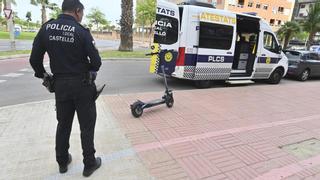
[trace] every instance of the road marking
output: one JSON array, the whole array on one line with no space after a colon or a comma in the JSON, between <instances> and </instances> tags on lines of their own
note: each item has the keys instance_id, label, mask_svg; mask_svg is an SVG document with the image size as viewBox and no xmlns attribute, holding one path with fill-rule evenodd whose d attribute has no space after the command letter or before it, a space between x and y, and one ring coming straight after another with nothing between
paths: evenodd
<instances>
[{"instance_id":1,"label":"road marking","mask_svg":"<svg viewBox=\"0 0 320 180\"><path fill-rule=\"evenodd\" d=\"M3 83L7 81L8 80L0 80L0 83Z\"/></svg>"},{"instance_id":2,"label":"road marking","mask_svg":"<svg viewBox=\"0 0 320 180\"><path fill-rule=\"evenodd\" d=\"M18 77L23 75L25 74L13 73L8 73L10 74L2 75L4 77Z\"/></svg>"},{"instance_id":3,"label":"road marking","mask_svg":"<svg viewBox=\"0 0 320 180\"><path fill-rule=\"evenodd\" d=\"M31 69L26 68L24 69L18 70L21 72L31 72Z\"/></svg>"}]
</instances>

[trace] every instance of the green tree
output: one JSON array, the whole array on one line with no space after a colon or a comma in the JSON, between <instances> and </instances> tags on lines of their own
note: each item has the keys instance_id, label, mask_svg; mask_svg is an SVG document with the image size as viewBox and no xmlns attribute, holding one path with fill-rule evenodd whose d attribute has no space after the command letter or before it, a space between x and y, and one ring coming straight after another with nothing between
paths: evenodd
<instances>
[{"instance_id":1,"label":"green tree","mask_svg":"<svg viewBox=\"0 0 320 180\"><path fill-rule=\"evenodd\" d=\"M50 6L51 12L49 16L51 17L49 18L56 19L57 19L60 14L62 13L62 9L56 4L55 3L51 3Z\"/></svg>"},{"instance_id":2,"label":"green tree","mask_svg":"<svg viewBox=\"0 0 320 180\"><path fill-rule=\"evenodd\" d=\"M144 0L137 3L136 12L136 24L140 25L144 28L145 25L149 25L150 27L150 29L155 21L156 17L156 10L155 12L156 6L156 0Z\"/></svg>"},{"instance_id":3,"label":"green tree","mask_svg":"<svg viewBox=\"0 0 320 180\"><path fill-rule=\"evenodd\" d=\"M304 21L303 26L305 31L309 32L308 42L307 44L307 48L309 49L313 41L315 34L320 31L320 0L317 0L315 4L309 9L307 19Z\"/></svg>"},{"instance_id":4,"label":"green tree","mask_svg":"<svg viewBox=\"0 0 320 180\"><path fill-rule=\"evenodd\" d=\"M86 16L89 21L89 24L95 24L98 31L99 29L99 25L102 25L107 26L111 23L110 22L106 20L105 14L102 12L97 8L92 8L89 14Z\"/></svg>"},{"instance_id":5,"label":"green tree","mask_svg":"<svg viewBox=\"0 0 320 180\"><path fill-rule=\"evenodd\" d=\"M288 21L282 26L280 28L277 32L278 36L282 39L284 40L284 49L287 49L288 44L290 39L294 36L301 32L301 28L299 24L297 22L293 21Z\"/></svg>"},{"instance_id":6,"label":"green tree","mask_svg":"<svg viewBox=\"0 0 320 180\"><path fill-rule=\"evenodd\" d=\"M47 20L47 9L49 9L53 10L54 7L58 5L54 3L50 3L49 0L30 0L30 2L32 5L39 6L40 4L41 8L42 24L44 24Z\"/></svg>"},{"instance_id":7,"label":"green tree","mask_svg":"<svg viewBox=\"0 0 320 180\"><path fill-rule=\"evenodd\" d=\"M133 28L132 30L133 24L133 0L120 0L122 1L121 5L122 11L120 23L121 29L120 36L121 40L119 48L119 51L133 51Z\"/></svg>"}]
</instances>

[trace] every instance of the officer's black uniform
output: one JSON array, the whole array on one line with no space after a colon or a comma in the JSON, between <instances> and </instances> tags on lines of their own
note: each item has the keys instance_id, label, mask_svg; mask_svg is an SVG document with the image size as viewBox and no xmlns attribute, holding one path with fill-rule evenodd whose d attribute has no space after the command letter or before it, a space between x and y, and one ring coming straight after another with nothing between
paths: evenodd
<instances>
[{"instance_id":1,"label":"officer's black uniform","mask_svg":"<svg viewBox=\"0 0 320 180\"><path fill-rule=\"evenodd\" d=\"M45 71L43 64L43 58L46 51L49 55L51 72L53 73L55 81L55 91L57 118L58 122L56 136L56 156L57 162L61 165L66 164L68 160L69 139L75 112L76 112L79 120L81 132L81 141L83 152L85 166L90 166L95 163L94 132L96 117L96 107L94 98L96 91L95 84L88 81L88 73L92 71L97 72L101 65L101 60L98 51L95 47L94 41L89 31L79 24L74 17L62 13L57 20L51 20L44 24L34 40L32 52L30 59L30 63L35 71L35 76L43 79Z\"/></svg>"}]
</instances>

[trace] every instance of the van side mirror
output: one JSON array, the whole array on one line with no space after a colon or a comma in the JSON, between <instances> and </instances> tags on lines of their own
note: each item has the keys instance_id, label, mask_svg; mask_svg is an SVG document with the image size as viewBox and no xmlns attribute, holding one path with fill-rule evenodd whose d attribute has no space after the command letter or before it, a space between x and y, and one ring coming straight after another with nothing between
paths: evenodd
<instances>
[{"instance_id":1,"label":"van side mirror","mask_svg":"<svg viewBox=\"0 0 320 180\"><path fill-rule=\"evenodd\" d=\"M277 52L280 53L281 53L281 52L283 49L281 45L280 44L277 48Z\"/></svg>"}]
</instances>

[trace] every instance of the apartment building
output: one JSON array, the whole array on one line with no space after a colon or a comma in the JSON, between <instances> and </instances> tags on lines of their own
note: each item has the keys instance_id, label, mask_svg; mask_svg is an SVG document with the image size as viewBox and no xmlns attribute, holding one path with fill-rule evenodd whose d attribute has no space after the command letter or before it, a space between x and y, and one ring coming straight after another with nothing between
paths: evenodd
<instances>
[{"instance_id":1,"label":"apartment building","mask_svg":"<svg viewBox=\"0 0 320 180\"><path fill-rule=\"evenodd\" d=\"M294 4L295 4L294 0L201 0L201 2L206 1L215 5L217 9L229 10L229 11L245 13L254 13L261 17L270 24L274 31L276 31L282 25L286 22L291 20L293 12ZM168 0L172 2L179 3L184 0Z\"/></svg>"},{"instance_id":2,"label":"apartment building","mask_svg":"<svg viewBox=\"0 0 320 180\"><path fill-rule=\"evenodd\" d=\"M296 0L295 6L293 14L293 18L291 19L296 20L301 20L305 19L308 15L308 12L311 7L315 4L316 0Z\"/></svg>"}]
</instances>

